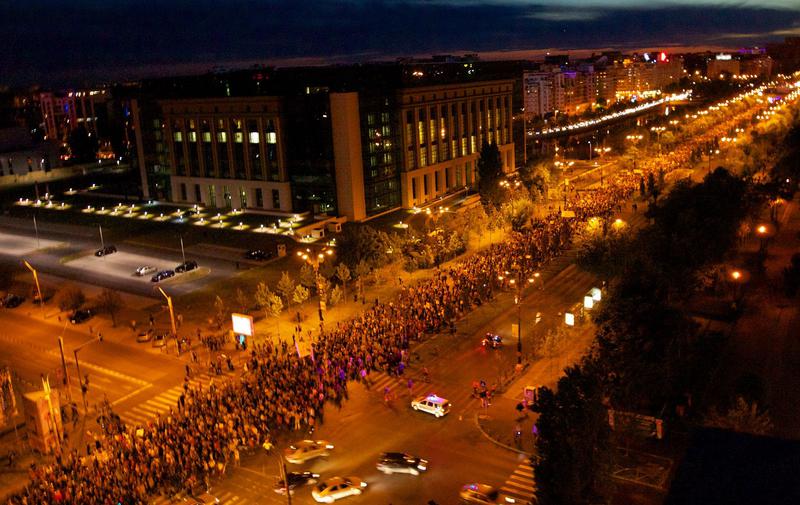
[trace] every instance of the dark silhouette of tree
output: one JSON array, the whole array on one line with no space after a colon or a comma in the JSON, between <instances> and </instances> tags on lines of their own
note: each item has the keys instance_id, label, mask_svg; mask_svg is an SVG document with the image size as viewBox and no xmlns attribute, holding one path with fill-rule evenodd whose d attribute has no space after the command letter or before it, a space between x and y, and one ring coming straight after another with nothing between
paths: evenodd
<instances>
[{"instance_id":1,"label":"dark silhouette of tree","mask_svg":"<svg viewBox=\"0 0 800 505\"><path fill-rule=\"evenodd\" d=\"M87 131L85 127L81 125L75 128L70 132L68 142L72 153L76 161L83 163L90 162L95 160L98 147L98 142L96 136Z\"/></svg>"},{"instance_id":2,"label":"dark silhouette of tree","mask_svg":"<svg viewBox=\"0 0 800 505\"><path fill-rule=\"evenodd\" d=\"M481 147L480 156L477 162L477 171L479 176L478 187L479 192L485 201L498 204L502 198L503 193L500 188L499 183L503 175L502 162L499 150L495 143L484 142Z\"/></svg>"}]
</instances>

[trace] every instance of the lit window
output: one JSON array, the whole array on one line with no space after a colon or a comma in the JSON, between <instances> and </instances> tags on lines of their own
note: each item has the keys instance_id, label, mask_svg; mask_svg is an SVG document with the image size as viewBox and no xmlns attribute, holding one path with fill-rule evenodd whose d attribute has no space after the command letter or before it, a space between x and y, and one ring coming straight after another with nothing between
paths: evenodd
<instances>
[{"instance_id":1,"label":"lit window","mask_svg":"<svg viewBox=\"0 0 800 505\"><path fill-rule=\"evenodd\" d=\"M234 133L234 141L237 143L242 143L243 141L244 136L242 132L241 132L238 131Z\"/></svg>"},{"instance_id":2,"label":"lit window","mask_svg":"<svg viewBox=\"0 0 800 505\"><path fill-rule=\"evenodd\" d=\"M217 141L221 143L223 143L227 142L227 132L222 131L218 131L220 132L217 132Z\"/></svg>"},{"instance_id":3,"label":"lit window","mask_svg":"<svg viewBox=\"0 0 800 505\"><path fill-rule=\"evenodd\" d=\"M258 144L260 141L259 132L255 131L251 131L253 132L249 132L249 142L252 144Z\"/></svg>"},{"instance_id":4,"label":"lit window","mask_svg":"<svg viewBox=\"0 0 800 505\"><path fill-rule=\"evenodd\" d=\"M182 142L182 132L178 131L177 131L173 133L173 138L175 142Z\"/></svg>"},{"instance_id":5,"label":"lit window","mask_svg":"<svg viewBox=\"0 0 800 505\"><path fill-rule=\"evenodd\" d=\"M188 140L191 142L196 142L197 140L197 135L195 131L192 131L188 132Z\"/></svg>"},{"instance_id":6,"label":"lit window","mask_svg":"<svg viewBox=\"0 0 800 505\"><path fill-rule=\"evenodd\" d=\"M277 140L276 133L274 132L267 132L266 139L267 137L267 143L270 144L276 144Z\"/></svg>"},{"instance_id":7,"label":"lit window","mask_svg":"<svg viewBox=\"0 0 800 505\"><path fill-rule=\"evenodd\" d=\"M202 135L202 140L205 142L211 142L211 133L209 132L203 132Z\"/></svg>"}]
</instances>

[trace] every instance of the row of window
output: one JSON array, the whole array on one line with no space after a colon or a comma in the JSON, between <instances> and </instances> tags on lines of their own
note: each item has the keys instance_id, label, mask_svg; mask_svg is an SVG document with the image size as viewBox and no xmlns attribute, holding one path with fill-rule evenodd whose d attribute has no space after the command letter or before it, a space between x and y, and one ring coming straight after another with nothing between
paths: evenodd
<instances>
[{"instance_id":1,"label":"row of window","mask_svg":"<svg viewBox=\"0 0 800 505\"><path fill-rule=\"evenodd\" d=\"M194 184L194 192L192 201L188 198L187 183L180 183L179 187L180 193L180 200L184 202L203 203L211 207L217 207L216 189L216 185L207 185L207 190L208 198L207 202L203 202L201 184ZM232 208L232 198L229 186L223 184L222 188L223 198L221 207ZM264 208L264 200L262 188L253 188L254 202L253 208ZM248 196L249 194L247 187L239 187L239 198L240 208L250 208ZM280 191L276 189L271 190L272 204L271 209L281 209Z\"/></svg>"},{"instance_id":2,"label":"row of window","mask_svg":"<svg viewBox=\"0 0 800 505\"><path fill-rule=\"evenodd\" d=\"M462 174L462 165L449 166L442 170L436 170L434 172L411 178L411 195L413 201L425 201L430 196L435 196L442 191L442 184L445 192L474 183L473 163L469 161L463 165L464 170ZM422 192L419 194L418 180L421 180L422 186ZM431 181L433 190L431 193Z\"/></svg>"}]
</instances>

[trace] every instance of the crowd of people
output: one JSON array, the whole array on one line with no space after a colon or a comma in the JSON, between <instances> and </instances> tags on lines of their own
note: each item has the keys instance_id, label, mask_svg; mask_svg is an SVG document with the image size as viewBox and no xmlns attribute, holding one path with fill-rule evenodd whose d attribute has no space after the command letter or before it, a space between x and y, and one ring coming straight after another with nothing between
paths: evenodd
<instances>
[{"instance_id":1,"label":"crowd of people","mask_svg":"<svg viewBox=\"0 0 800 505\"><path fill-rule=\"evenodd\" d=\"M592 216L609 217L638 187L641 174L622 173L614 177L605 188L575 196L566 207L575 212L575 219L554 213L525 230L512 232L507 240L437 272L423 283L403 287L401 293L389 303L376 303L357 317L322 332L305 357L290 343L255 345L249 352L244 373L238 379L205 387L184 385L184 391L174 408L143 426L127 426L118 422L84 451L74 450L58 455L52 465L31 467L29 484L9 501L12 505L55 504L141 504L155 493L195 487L226 471L228 465L237 465L242 452L255 450L271 441L274 434L311 429L322 421L326 402L340 403L347 398L348 382L369 382L370 373L378 371L396 372L409 363L411 344L429 333L449 328L460 316L491 298L511 272L527 277L566 248L581 221ZM643 172L675 168L686 162L691 152L689 145L642 167ZM207 346L217 346L217 342L206 341Z\"/></svg>"}]
</instances>

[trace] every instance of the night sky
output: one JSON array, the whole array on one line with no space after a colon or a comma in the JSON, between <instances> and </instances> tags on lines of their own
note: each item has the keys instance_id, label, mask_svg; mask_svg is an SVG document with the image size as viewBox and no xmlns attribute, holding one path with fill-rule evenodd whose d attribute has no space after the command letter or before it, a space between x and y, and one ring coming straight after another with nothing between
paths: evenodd
<instances>
[{"instance_id":1,"label":"night sky","mask_svg":"<svg viewBox=\"0 0 800 505\"><path fill-rule=\"evenodd\" d=\"M488 53L483 57L498 57L497 51L586 49L691 46L739 47L779 40L788 35L800 35L800 0L727 1L723 0L471 0L405 1L383 0L315 1L283 0L0 0L0 84L23 85L34 83L79 86L92 81L202 72L215 66L234 68L256 64L312 64L389 59L399 56L473 52Z\"/></svg>"}]
</instances>

